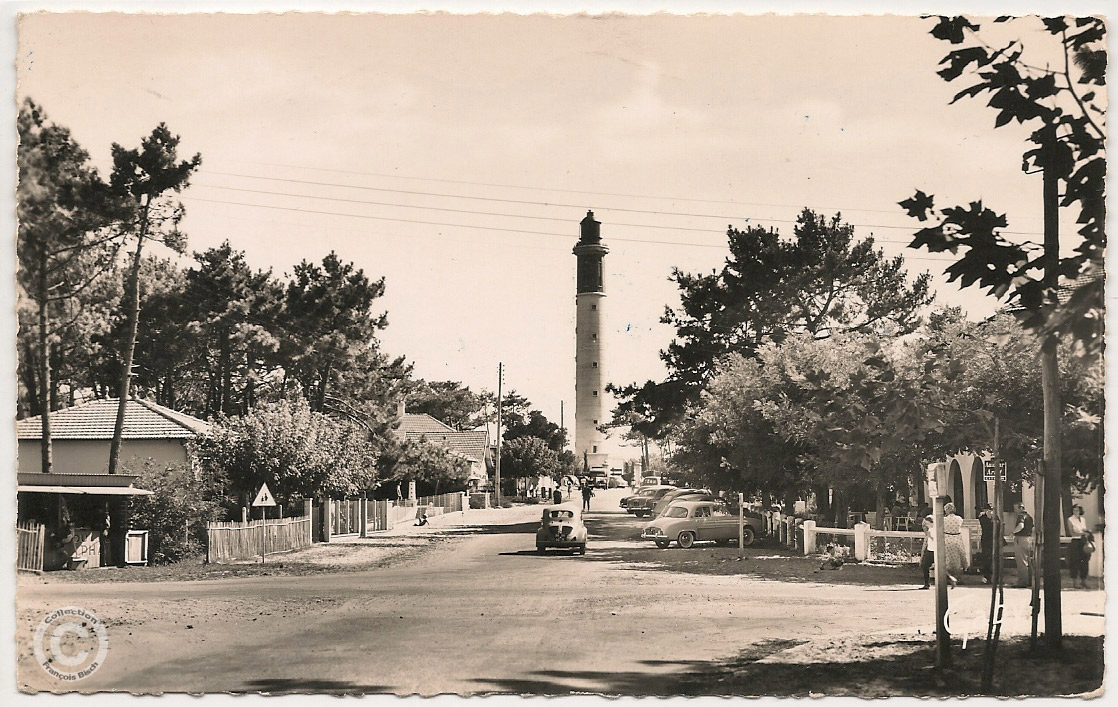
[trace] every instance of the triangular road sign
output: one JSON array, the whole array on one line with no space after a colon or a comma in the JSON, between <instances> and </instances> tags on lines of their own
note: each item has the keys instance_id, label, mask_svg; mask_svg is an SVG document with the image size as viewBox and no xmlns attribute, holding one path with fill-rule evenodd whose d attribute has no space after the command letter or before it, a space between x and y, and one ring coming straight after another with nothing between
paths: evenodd
<instances>
[{"instance_id":1,"label":"triangular road sign","mask_svg":"<svg viewBox=\"0 0 1118 707\"><path fill-rule=\"evenodd\" d=\"M255 498L252 504L253 507L262 507L260 506L273 507L277 505L273 496L265 483L264 483Z\"/></svg>"}]
</instances>

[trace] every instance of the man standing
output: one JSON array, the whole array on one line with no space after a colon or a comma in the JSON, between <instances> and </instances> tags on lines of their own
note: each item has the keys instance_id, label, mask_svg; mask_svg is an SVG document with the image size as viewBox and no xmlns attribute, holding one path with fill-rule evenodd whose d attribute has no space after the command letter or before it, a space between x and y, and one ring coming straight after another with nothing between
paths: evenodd
<instances>
[{"instance_id":1,"label":"man standing","mask_svg":"<svg viewBox=\"0 0 1118 707\"><path fill-rule=\"evenodd\" d=\"M1031 571L1030 562L1032 546L1033 520L1026 510L1024 504L1018 503L1016 507L1017 511L1017 517L1014 529L1015 555L1017 578L1015 586L1021 588L1027 588L1031 586Z\"/></svg>"},{"instance_id":2,"label":"man standing","mask_svg":"<svg viewBox=\"0 0 1118 707\"><path fill-rule=\"evenodd\" d=\"M590 511L590 499L593 494L591 485L588 481L582 484L583 511Z\"/></svg>"},{"instance_id":3,"label":"man standing","mask_svg":"<svg viewBox=\"0 0 1118 707\"><path fill-rule=\"evenodd\" d=\"M924 533L924 545L920 565L924 582L922 589L926 589L930 588L930 582L929 575L931 570L934 565L935 556L934 554L935 550L934 523L932 515L929 513L923 516L922 523L922 529Z\"/></svg>"},{"instance_id":4,"label":"man standing","mask_svg":"<svg viewBox=\"0 0 1118 707\"><path fill-rule=\"evenodd\" d=\"M991 582L993 562L993 548L994 536L993 509L988 503L980 508L979 516L980 530L980 567L985 583Z\"/></svg>"}]
</instances>

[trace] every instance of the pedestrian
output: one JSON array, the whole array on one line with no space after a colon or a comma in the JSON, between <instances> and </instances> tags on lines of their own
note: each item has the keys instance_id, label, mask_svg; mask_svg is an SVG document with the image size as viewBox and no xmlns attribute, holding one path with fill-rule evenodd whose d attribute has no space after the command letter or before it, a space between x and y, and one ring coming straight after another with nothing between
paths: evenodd
<instances>
[{"instance_id":1,"label":"pedestrian","mask_svg":"<svg viewBox=\"0 0 1118 707\"><path fill-rule=\"evenodd\" d=\"M962 575L966 567L966 551L964 546L961 532L963 527L963 520L956 512L954 503L946 503L944 507L944 518L943 522L945 541L945 555L944 560L949 582L954 587L957 583L957 577Z\"/></svg>"},{"instance_id":2,"label":"pedestrian","mask_svg":"<svg viewBox=\"0 0 1118 707\"><path fill-rule=\"evenodd\" d=\"M1014 530L1014 549L1017 577L1015 587L1027 588L1031 586L1031 553L1032 547L1033 519L1027 512L1023 503L1018 503L1016 507L1017 515Z\"/></svg>"},{"instance_id":3,"label":"pedestrian","mask_svg":"<svg viewBox=\"0 0 1118 707\"><path fill-rule=\"evenodd\" d=\"M585 483L582 487L583 511L590 511L590 500L593 495L593 491L589 483Z\"/></svg>"},{"instance_id":4,"label":"pedestrian","mask_svg":"<svg viewBox=\"0 0 1118 707\"><path fill-rule=\"evenodd\" d=\"M989 583L992 577L994 532L993 509L988 502L980 508L978 518L980 526L980 555L979 564L984 583Z\"/></svg>"},{"instance_id":5,"label":"pedestrian","mask_svg":"<svg viewBox=\"0 0 1118 707\"><path fill-rule=\"evenodd\" d=\"M930 513L923 516L922 525L922 529L924 533L924 541L920 565L923 577L923 589L930 588L929 574L934 564L935 540L933 533L934 524L932 515Z\"/></svg>"},{"instance_id":6,"label":"pedestrian","mask_svg":"<svg viewBox=\"0 0 1118 707\"><path fill-rule=\"evenodd\" d=\"M1083 514L1083 508L1079 505L1073 505L1072 514L1066 521L1068 534L1072 539L1067 551L1067 561L1073 585L1086 588L1086 582L1089 554L1084 551L1089 533Z\"/></svg>"},{"instance_id":7,"label":"pedestrian","mask_svg":"<svg viewBox=\"0 0 1118 707\"><path fill-rule=\"evenodd\" d=\"M553 491L553 503L557 505L561 503L563 498L562 492L557 488Z\"/></svg>"}]
</instances>

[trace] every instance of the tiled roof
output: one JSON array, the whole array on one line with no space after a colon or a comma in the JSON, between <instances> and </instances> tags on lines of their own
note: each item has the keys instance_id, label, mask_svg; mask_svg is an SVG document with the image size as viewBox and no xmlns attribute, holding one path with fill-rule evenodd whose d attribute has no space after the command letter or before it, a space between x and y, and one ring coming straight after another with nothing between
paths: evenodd
<instances>
[{"instance_id":1,"label":"tiled roof","mask_svg":"<svg viewBox=\"0 0 1118 707\"><path fill-rule=\"evenodd\" d=\"M126 407L122 439L189 439L209 429L209 424L201 420L148 401L131 399ZM53 412L51 416L51 436L53 440L109 440L113 435L119 399L105 399L90 402ZM41 440L41 416L36 416L17 421L17 438L21 440Z\"/></svg>"},{"instance_id":2,"label":"tiled roof","mask_svg":"<svg viewBox=\"0 0 1118 707\"><path fill-rule=\"evenodd\" d=\"M405 413L402 418L398 430L403 433L409 436L414 433L434 434L438 433L455 432L454 429L438 420L430 415L425 413L414 414L410 413Z\"/></svg>"},{"instance_id":3,"label":"tiled roof","mask_svg":"<svg viewBox=\"0 0 1118 707\"><path fill-rule=\"evenodd\" d=\"M447 447L452 451L477 462L484 461L487 443L487 433L483 430L479 430L459 432L451 430L442 432L427 433L417 432L409 432L405 435L408 441L424 441L440 444Z\"/></svg>"}]
</instances>

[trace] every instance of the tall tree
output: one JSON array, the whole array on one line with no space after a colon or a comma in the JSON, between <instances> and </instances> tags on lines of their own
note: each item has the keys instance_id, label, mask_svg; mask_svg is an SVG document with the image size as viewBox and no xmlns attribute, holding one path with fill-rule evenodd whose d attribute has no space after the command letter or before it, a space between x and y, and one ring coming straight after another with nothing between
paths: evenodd
<instances>
[{"instance_id":1,"label":"tall tree","mask_svg":"<svg viewBox=\"0 0 1118 707\"><path fill-rule=\"evenodd\" d=\"M77 324L85 309L83 295L89 295L102 276L114 267L118 244L109 226L120 214L120 204L88 162L88 154L73 140L68 129L51 123L40 107L28 98L21 106L17 120L20 143L17 153L19 180L17 188L17 252L20 263L17 282L34 303L36 337L34 355L37 366L33 382L34 403L31 408L42 416L41 462L44 473L52 470L51 412L57 405L51 398L56 386L52 378L52 346L59 341L59 333Z\"/></svg>"},{"instance_id":2,"label":"tall tree","mask_svg":"<svg viewBox=\"0 0 1118 707\"><path fill-rule=\"evenodd\" d=\"M361 355L377 348L376 332L388 325L385 313L373 314L373 305L384 293L384 279L371 280L351 263L343 263L332 251L323 260L321 266L304 260L294 268L293 278L288 284L285 296L282 329L284 337L283 353L291 363L291 373L299 382L313 410L322 410L326 405L328 395L341 376L352 370Z\"/></svg>"},{"instance_id":3,"label":"tall tree","mask_svg":"<svg viewBox=\"0 0 1118 707\"><path fill-rule=\"evenodd\" d=\"M995 129L1014 121L1034 127L1023 160L1023 168L1044 173L1041 190L1045 227L1043 244L1013 242L1005 237L1007 218L979 202L934 211L934 197L921 191L899 204L911 215L933 224L917 232L912 246L963 254L946 271L964 287L976 284L1016 305L1028 327L1040 332L1045 426L1044 459L1046 480L1040 528L1043 541L1045 639L1050 648L1058 648L1062 641L1060 585L1060 483L1062 466L1058 336L1069 333L1089 355L1101 353L1104 303L1105 191L1105 108L1106 28L1102 18L1015 18L1002 16L993 23L1013 22L1031 31L1059 62L1042 67L1026 62L1026 46L1016 38L995 49L979 33L982 27L963 17L939 17L930 34L955 46L941 62L940 77L950 82L966 76L972 83L957 93L953 101L989 94L988 105L996 110ZM1075 207L1079 229L1074 250L1059 236L1059 208ZM1066 299L1061 297L1061 279L1071 278Z\"/></svg>"},{"instance_id":4,"label":"tall tree","mask_svg":"<svg viewBox=\"0 0 1118 707\"><path fill-rule=\"evenodd\" d=\"M908 280L901 257L886 258L870 237L855 243L853 226L843 223L839 214L829 219L805 208L794 227L792 239L783 238L777 230L758 226L727 231L730 254L721 271L702 276L675 270L672 277L680 289L680 309L667 308L661 321L676 327L676 339L660 354L669 371L666 381L610 388L621 400L614 414L620 419L637 420L636 431L660 439L680 420L687 405L696 401L720 357L732 353L753 356L762 344L802 333L821 339L842 332L911 331L919 324L918 311L931 301L927 273Z\"/></svg>"},{"instance_id":5,"label":"tall tree","mask_svg":"<svg viewBox=\"0 0 1118 707\"><path fill-rule=\"evenodd\" d=\"M122 346L124 354L119 390L119 403L109 455L108 473L116 473L118 463L125 412L127 406L140 307L140 288L139 275L145 243L149 240L157 241L180 253L185 251L185 237L177 228L186 212L183 205L172 197L189 184L189 178L201 163L200 153L180 162L177 155L180 138L170 132L165 124L160 123L149 136L142 139L140 148L130 150L114 143L112 147L113 167L111 186L115 193L129 200L131 207L129 217L124 223L124 235L135 243L127 278L127 329Z\"/></svg>"},{"instance_id":6,"label":"tall tree","mask_svg":"<svg viewBox=\"0 0 1118 707\"><path fill-rule=\"evenodd\" d=\"M483 422L486 403L485 398L457 381L431 381L417 380L411 385L406 397L408 412L425 413L458 430L468 429Z\"/></svg>"}]
</instances>

